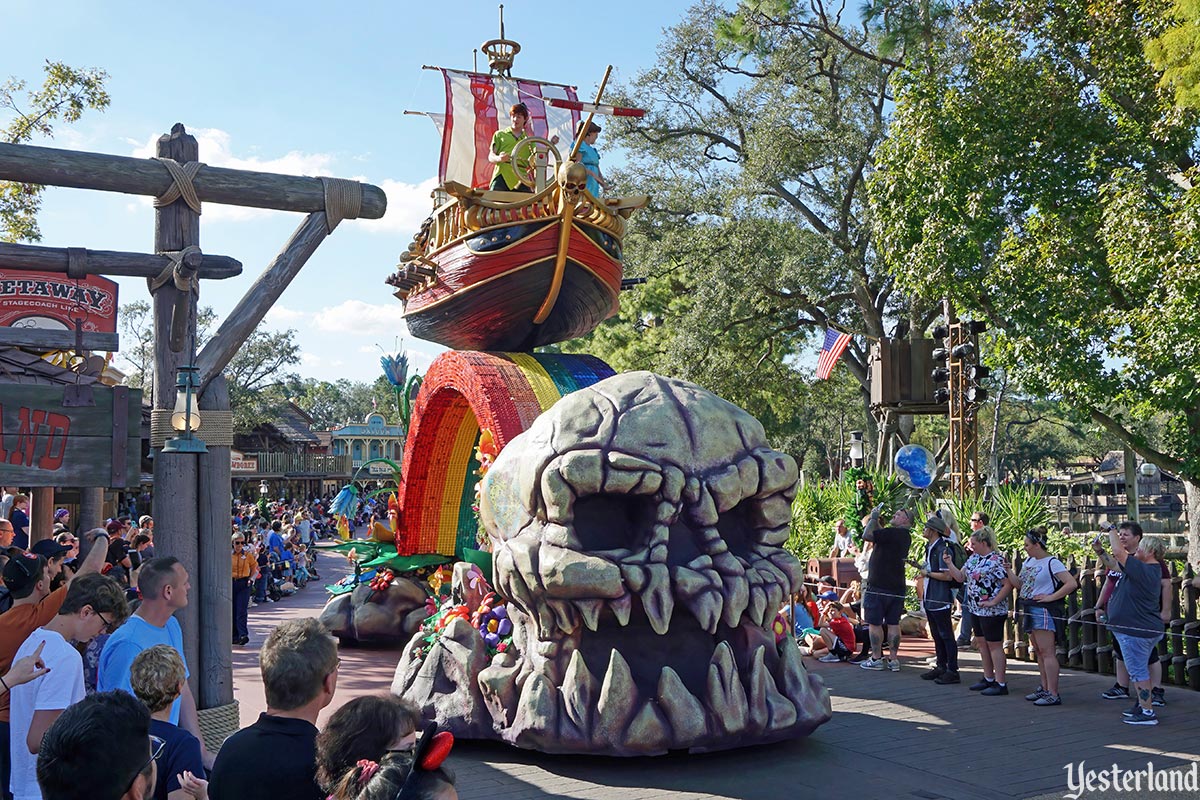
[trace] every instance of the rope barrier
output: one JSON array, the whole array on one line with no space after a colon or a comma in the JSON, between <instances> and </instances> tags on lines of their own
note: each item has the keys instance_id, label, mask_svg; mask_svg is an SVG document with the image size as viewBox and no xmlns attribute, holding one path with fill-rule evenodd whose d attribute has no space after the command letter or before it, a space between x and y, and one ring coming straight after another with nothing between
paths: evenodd
<instances>
[{"instance_id":1,"label":"rope barrier","mask_svg":"<svg viewBox=\"0 0 1200 800\"><path fill-rule=\"evenodd\" d=\"M328 232L331 233L343 219L355 219L360 216L362 204L362 184L356 181L336 178L321 177L324 189L325 212Z\"/></svg>"},{"instance_id":2,"label":"rope barrier","mask_svg":"<svg viewBox=\"0 0 1200 800\"><path fill-rule=\"evenodd\" d=\"M164 194L154 199L153 204L155 208L162 208L170 205L181 198L197 215L201 214L201 203L195 190L193 180L201 168L205 165L201 162L188 162L181 164L173 159L157 156L154 160L163 164L172 178L172 185Z\"/></svg>"}]
</instances>

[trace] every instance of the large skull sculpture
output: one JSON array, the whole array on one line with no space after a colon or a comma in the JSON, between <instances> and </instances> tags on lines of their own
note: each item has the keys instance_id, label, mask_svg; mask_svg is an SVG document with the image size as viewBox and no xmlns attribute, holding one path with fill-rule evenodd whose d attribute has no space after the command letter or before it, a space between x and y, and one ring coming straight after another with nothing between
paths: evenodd
<instances>
[{"instance_id":1,"label":"large skull sculpture","mask_svg":"<svg viewBox=\"0 0 1200 800\"><path fill-rule=\"evenodd\" d=\"M818 676L808 676L791 636L779 647L770 628L777 611L802 577L801 564L780 546L787 539L797 471L794 459L767 446L761 425L742 410L695 385L643 372L621 374L564 397L502 451L485 479L480 514L493 541L497 590L509 599L515 646L483 667L466 624L442 637L448 650L433 658L456 663L450 668L400 662L393 689L423 704L461 737L498 738L540 751L643 755L676 749L715 750L806 735L830 717L830 700Z\"/></svg>"}]
</instances>

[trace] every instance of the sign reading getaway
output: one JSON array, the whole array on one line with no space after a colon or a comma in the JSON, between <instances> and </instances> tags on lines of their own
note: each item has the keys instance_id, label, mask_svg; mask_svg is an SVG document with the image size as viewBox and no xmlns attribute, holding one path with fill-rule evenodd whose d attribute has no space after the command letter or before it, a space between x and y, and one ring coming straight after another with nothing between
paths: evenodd
<instances>
[{"instance_id":1,"label":"sign reading getaway","mask_svg":"<svg viewBox=\"0 0 1200 800\"><path fill-rule=\"evenodd\" d=\"M69 330L75 330L75 320L80 319L84 332L116 333L118 298L118 286L114 281L98 276L89 276L78 280L56 273L0 270L0 327Z\"/></svg>"}]
</instances>

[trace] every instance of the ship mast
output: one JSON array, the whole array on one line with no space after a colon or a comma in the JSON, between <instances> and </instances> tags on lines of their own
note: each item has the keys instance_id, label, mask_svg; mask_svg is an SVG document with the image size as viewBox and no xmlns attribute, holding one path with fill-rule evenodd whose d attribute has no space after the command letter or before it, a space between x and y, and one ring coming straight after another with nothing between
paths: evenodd
<instances>
[{"instance_id":1,"label":"ship mast","mask_svg":"<svg viewBox=\"0 0 1200 800\"><path fill-rule=\"evenodd\" d=\"M499 20L500 34L499 38L490 40L482 44L480 48L488 59L490 72L495 75L511 78L511 71L515 57L522 47L515 41L505 38L504 22L503 15L504 5L499 4Z\"/></svg>"}]
</instances>

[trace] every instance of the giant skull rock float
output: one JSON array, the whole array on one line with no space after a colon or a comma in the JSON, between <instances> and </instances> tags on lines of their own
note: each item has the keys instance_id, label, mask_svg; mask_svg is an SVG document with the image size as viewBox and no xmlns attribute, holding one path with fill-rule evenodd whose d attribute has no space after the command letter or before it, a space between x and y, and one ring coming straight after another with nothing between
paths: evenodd
<instances>
[{"instance_id":1,"label":"giant skull rock float","mask_svg":"<svg viewBox=\"0 0 1200 800\"><path fill-rule=\"evenodd\" d=\"M802 578L802 565L784 549L798 474L794 459L767 446L762 426L744 411L697 386L645 372L621 374L564 397L504 448L484 480L480 514L494 545L496 591L507 597L514 630L512 647L488 660L481 639L465 620L455 620L422 662L415 638L397 668L393 691L413 699L461 738L495 738L540 751L625 755L657 754L676 749L715 750L805 736L831 717L829 698L819 677L807 674L792 636L777 645L771 627L777 611Z\"/></svg>"}]
</instances>

